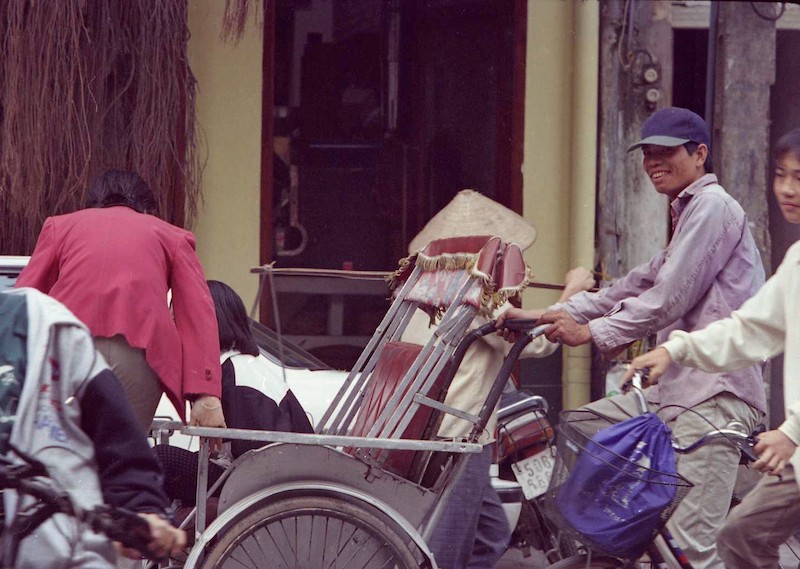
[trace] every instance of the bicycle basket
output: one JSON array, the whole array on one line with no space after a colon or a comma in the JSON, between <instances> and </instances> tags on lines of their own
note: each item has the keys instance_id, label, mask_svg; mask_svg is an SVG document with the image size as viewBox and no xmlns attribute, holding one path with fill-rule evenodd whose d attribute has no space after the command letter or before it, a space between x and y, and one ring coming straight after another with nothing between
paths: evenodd
<instances>
[{"instance_id":1,"label":"bicycle basket","mask_svg":"<svg viewBox=\"0 0 800 569\"><path fill-rule=\"evenodd\" d=\"M545 499L545 507L548 515L558 527L593 550L623 558L637 558L643 554L647 546L661 529L680 501L693 485L676 472L676 462L669 429L656 415L649 413L615 424L590 410L562 411L558 428L556 464Z\"/></svg>"}]
</instances>

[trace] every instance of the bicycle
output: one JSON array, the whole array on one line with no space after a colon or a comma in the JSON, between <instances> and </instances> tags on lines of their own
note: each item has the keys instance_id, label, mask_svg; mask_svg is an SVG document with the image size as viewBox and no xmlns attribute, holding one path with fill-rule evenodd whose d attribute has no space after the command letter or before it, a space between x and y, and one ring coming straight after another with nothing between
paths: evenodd
<instances>
[{"instance_id":1,"label":"bicycle","mask_svg":"<svg viewBox=\"0 0 800 569\"><path fill-rule=\"evenodd\" d=\"M626 559L616 556L610 551L598 551L589 545L583 552L561 560L547 567L551 569L632 569L647 566L660 569L694 569L665 526L658 530L646 548L645 556L638 559ZM672 440L672 449L679 454L690 453L704 445L723 440L737 447L741 453L743 463L749 463L758 459L753 450L757 437L764 429L764 425L760 425L749 434L741 423L733 421L721 429L712 429L699 439L688 445L683 446ZM547 494L552 498L568 476L571 466L569 462L575 458L579 447L586 447L585 442L591 438L570 424L570 413L588 413L579 411L564 411L557 444L557 465ZM673 502L664 509L662 520L666 520L691 487L691 483L676 475L673 481L660 483L674 483L676 487L676 496ZM554 522L581 542L591 541L571 527L559 514L553 500L549 503L548 512ZM647 412L647 404L642 393L642 372L638 370L630 384L637 395L641 413ZM598 432L604 425L598 425Z\"/></svg>"},{"instance_id":2,"label":"bicycle","mask_svg":"<svg viewBox=\"0 0 800 569\"><path fill-rule=\"evenodd\" d=\"M15 463L5 456L0 456L0 490L15 490L18 494L20 504L24 503L27 497L35 498L34 502L21 507L9 522L4 523L0 541L0 548L3 569L15 568L21 542L52 516L59 513L70 516L78 522L87 526L94 532L103 534L113 541L120 542L125 546L146 554L150 540L150 528L148 523L137 514L129 510L103 504L88 511L75 506L67 493L57 487L43 464L35 460L23 457L24 463ZM156 562L162 559L147 556Z\"/></svg>"}]
</instances>

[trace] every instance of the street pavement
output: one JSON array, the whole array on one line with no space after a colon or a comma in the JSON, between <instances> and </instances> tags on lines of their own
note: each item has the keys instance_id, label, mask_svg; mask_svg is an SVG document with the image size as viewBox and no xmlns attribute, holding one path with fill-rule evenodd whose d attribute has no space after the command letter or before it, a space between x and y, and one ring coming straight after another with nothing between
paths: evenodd
<instances>
[{"instance_id":1,"label":"street pavement","mask_svg":"<svg viewBox=\"0 0 800 569\"><path fill-rule=\"evenodd\" d=\"M546 567L546 560L543 554L535 549L531 556L527 558L523 557L519 550L513 549L507 552L494 568L497 569L537 569Z\"/></svg>"},{"instance_id":2,"label":"street pavement","mask_svg":"<svg viewBox=\"0 0 800 569\"><path fill-rule=\"evenodd\" d=\"M546 560L541 552L535 551L529 558L524 558L518 550L509 550L503 557L494 568L497 569L545 569L547 566ZM784 569L800 569L800 544L793 537L781 550L781 563Z\"/></svg>"}]
</instances>

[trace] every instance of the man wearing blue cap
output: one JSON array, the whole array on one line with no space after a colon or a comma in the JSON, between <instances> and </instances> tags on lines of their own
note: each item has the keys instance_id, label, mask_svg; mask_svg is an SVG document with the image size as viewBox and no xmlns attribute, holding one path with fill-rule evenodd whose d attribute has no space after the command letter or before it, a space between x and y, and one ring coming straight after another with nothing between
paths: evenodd
<instances>
[{"instance_id":1,"label":"man wearing blue cap","mask_svg":"<svg viewBox=\"0 0 800 569\"><path fill-rule=\"evenodd\" d=\"M604 354L618 353L633 341L656 333L660 345L673 330L696 331L738 309L764 282L763 266L743 209L719 184L711 166L709 129L703 118L686 109L671 107L658 110L643 123L642 138L628 149L642 149L642 164L656 191L669 197L673 233L667 246L652 259L596 293L580 292L561 304L553 305L540 321L552 323L546 332L548 339L573 346L594 342ZM672 365L646 395L652 411L662 407L660 414L681 444L689 444L710 430L709 422L719 428L736 419L751 430L767 410L761 368L758 364L736 372L712 373ZM695 568L724 569L715 546L715 536L727 513L739 463L739 451L727 444L711 444L678 458L678 472L695 485L670 518L669 528ZM586 408L618 422L639 413L632 393L595 401ZM503 315L504 319L535 316L527 311L511 309Z\"/></svg>"}]
</instances>

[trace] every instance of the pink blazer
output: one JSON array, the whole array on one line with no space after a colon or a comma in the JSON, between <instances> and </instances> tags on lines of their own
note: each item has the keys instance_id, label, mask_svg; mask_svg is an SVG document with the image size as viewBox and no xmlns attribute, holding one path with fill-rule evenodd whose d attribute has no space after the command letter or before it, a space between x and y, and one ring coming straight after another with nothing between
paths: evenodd
<instances>
[{"instance_id":1,"label":"pink blazer","mask_svg":"<svg viewBox=\"0 0 800 569\"><path fill-rule=\"evenodd\" d=\"M122 205L108 208L91 208L46 219L30 262L20 275L15 286L37 288L65 304L90 330L94 336L107 337L122 334L131 346L145 349L147 362L160 378L167 394L182 416L186 394L202 393L220 397L221 391L218 333L215 310L195 248L195 239L191 233L150 215L139 213ZM172 290L172 315L167 304L167 292Z\"/></svg>"}]
</instances>

